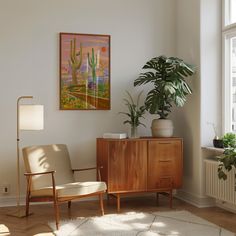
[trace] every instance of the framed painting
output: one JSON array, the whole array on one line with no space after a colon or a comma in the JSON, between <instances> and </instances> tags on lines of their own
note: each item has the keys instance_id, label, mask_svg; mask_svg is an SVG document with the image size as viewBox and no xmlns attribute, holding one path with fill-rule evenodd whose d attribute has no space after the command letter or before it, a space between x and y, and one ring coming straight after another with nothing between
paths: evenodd
<instances>
[{"instance_id":1,"label":"framed painting","mask_svg":"<svg viewBox=\"0 0 236 236\"><path fill-rule=\"evenodd\" d=\"M110 110L110 36L108 35L82 34L72 33L60 33L60 110Z\"/></svg>"}]
</instances>

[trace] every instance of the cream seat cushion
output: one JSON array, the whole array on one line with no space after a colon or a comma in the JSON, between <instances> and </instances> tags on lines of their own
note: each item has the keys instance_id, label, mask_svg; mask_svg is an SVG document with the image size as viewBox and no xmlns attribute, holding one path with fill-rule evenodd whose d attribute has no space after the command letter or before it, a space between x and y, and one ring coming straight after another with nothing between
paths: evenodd
<instances>
[{"instance_id":1,"label":"cream seat cushion","mask_svg":"<svg viewBox=\"0 0 236 236\"><path fill-rule=\"evenodd\" d=\"M70 183L59 185L56 186L56 188L57 196L60 197L77 196L90 194L95 192L106 191L107 187L105 182L73 182L75 183ZM45 188L34 190L31 193L32 198L33 197L40 196L53 196L53 188L51 187L47 187Z\"/></svg>"}]
</instances>

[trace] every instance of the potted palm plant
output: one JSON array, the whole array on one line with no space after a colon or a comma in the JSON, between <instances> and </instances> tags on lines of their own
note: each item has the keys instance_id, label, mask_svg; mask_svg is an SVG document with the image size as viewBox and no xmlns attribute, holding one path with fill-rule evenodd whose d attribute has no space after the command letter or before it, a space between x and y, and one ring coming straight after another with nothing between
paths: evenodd
<instances>
[{"instance_id":1,"label":"potted palm plant","mask_svg":"<svg viewBox=\"0 0 236 236\"><path fill-rule=\"evenodd\" d=\"M119 114L123 114L127 116L129 118L122 123L126 124L130 124L131 126L131 138L138 138L137 128L139 125L143 125L144 127L146 126L142 123L140 121L141 118L145 118L143 116L145 112L145 106L143 105L141 106L139 105L140 97L142 93L142 91L138 94L137 101L135 104L134 100L131 95L128 91L126 91L128 98L123 99L128 109L128 111L126 112L119 112Z\"/></svg>"},{"instance_id":2,"label":"potted palm plant","mask_svg":"<svg viewBox=\"0 0 236 236\"><path fill-rule=\"evenodd\" d=\"M179 58L173 57L160 56L150 59L142 68L148 71L140 74L138 78L134 82L134 86L138 86L151 83L154 87L149 91L145 100L145 107L147 111L151 114L158 114L160 118L152 120L152 135L156 137L171 137L173 134L173 125L172 121L167 119L168 116L171 111L171 108L174 103L177 107L181 107L185 104L187 95L192 93L191 89L185 80L186 77L193 75L195 71L192 65L188 64Z\"/></svg>"}]
</instances>

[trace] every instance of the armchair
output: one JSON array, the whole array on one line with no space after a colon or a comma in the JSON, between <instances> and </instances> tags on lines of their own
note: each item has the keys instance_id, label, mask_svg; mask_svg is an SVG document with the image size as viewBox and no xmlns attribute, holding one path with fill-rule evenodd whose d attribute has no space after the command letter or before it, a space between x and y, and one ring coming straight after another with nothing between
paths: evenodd
<instances>
[{"instance_id":1,"label":"armchair","mask_svg":"<svg viewBox=\"0 0 236 236\"><path fill-rule=\"evenodd\" d=\"M27 147L23 148L23 156L26 173L25 174L27 182L26 203L26 216L29 216L29 202L37 202L50 201L54 203L54 207L56 224L57 230L59 227L59 203L64 202L68 202L68 208L71 208L71 201L75 199L96 195L98 195L100 200L100 207L102 215L104 214L103 201L103 193L106 192L107 187L105 182L101 182L100 173L100 168L72 169L67 146L63 144L56 144L52 145L44 145ZM99 181L87 182L76 182L73 174L77 171L81 171L92 170L92 169L97 170L97 174Z\"/></svg>"}]
</instances>

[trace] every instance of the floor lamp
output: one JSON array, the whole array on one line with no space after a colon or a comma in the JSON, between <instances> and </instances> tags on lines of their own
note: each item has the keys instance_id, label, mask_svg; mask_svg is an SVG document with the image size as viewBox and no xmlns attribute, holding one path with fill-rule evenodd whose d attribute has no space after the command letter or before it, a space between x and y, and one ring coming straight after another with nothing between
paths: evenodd
<instances>
[{"instance_id":1,"label":"floor lamp","mask_svg":"<svg viewBox=\"0 0 236 236\"><path fill-rule=\"evenodd\" d=\"M44 125L43 112L43 106L41 105L20 105L21 100L26 99L31 99L34 97L32 96L22 96L17 99L17 153L17 183L16 188L17 208L15 212L9 214L7 215L18 217L20 218L25 216L25 212L21 210L20 205L20 144L19 146L20 140L20 130L42 130Z\"/></svg>"}]
</instances>

